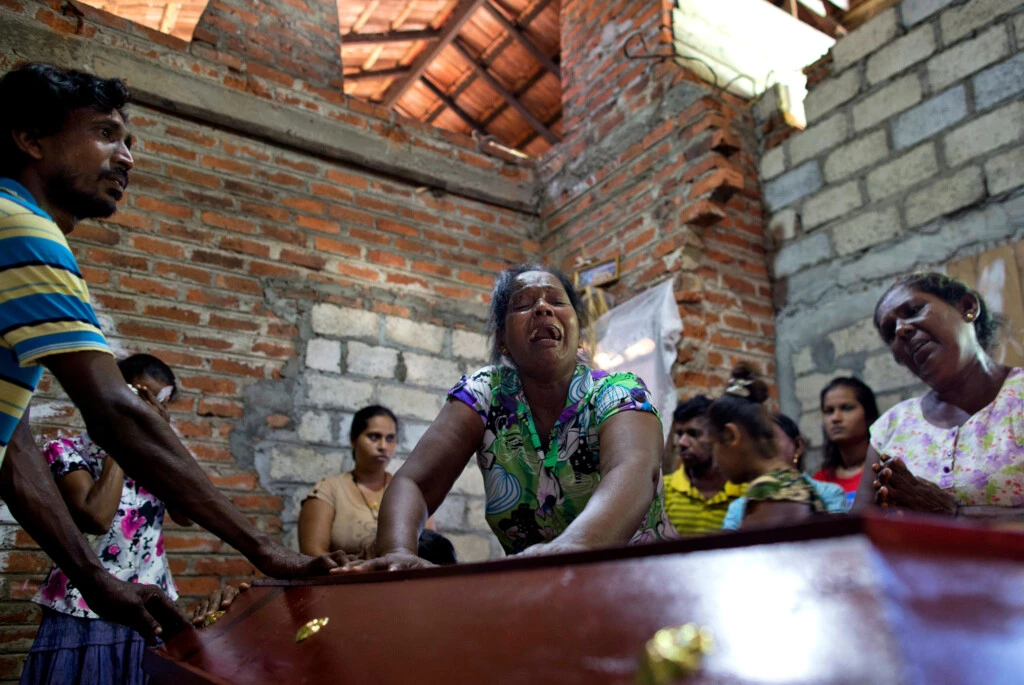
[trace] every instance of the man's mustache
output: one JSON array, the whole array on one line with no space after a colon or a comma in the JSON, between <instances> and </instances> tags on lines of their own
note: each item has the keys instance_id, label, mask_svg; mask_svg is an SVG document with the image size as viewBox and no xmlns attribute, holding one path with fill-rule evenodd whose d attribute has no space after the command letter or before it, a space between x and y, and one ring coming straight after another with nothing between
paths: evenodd
<instances>
[{"instance_id":1,"label":"man's mustache","mask_svg":"<svg viewBox=\"0 0 1024 685\"><path fill-rule=\"evenodd\" d=\"M104 171L101 175L101 179L105 180L110 179L116 180L119 182L123 189L127 189L129 182L129 175L127 171L122 169L111 169Z\"/></svg>"}]
</instances>

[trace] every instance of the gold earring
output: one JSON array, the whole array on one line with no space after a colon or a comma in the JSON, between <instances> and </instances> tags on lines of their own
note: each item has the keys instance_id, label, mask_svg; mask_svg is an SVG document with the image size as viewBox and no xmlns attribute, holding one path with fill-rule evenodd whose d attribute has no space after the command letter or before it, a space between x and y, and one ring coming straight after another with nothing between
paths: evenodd
<instances>
[{"instance_id":1,"label":"gold earring","mask_svg":"<svg viewBox=\"0 0 1024 685\"><path fill-rule=\"evenodd\" d=\"M510 353L509 352L508 348L503 346L500 350L500 353L505 356L506 356Z\"/></svg>"},{"instance_id":2,"label":"gold earring","mask_svg":"<svg viewBox=\"0 0 1024 685\"><path fill-rule=\"evenodd\" d=\"M976 316L975 312L971 311L966 314L966 320L969 322L973 322L976 317Z\"/></svg>"}]
</instances>

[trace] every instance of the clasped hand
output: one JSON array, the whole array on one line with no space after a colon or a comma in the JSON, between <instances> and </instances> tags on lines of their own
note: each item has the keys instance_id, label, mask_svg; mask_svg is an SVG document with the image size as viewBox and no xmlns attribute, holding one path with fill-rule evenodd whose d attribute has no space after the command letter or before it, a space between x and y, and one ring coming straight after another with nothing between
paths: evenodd
<instances>
[{"instance_id":1,"label":"clasped hand","mask_svg":"<svg viewBox=\"0 0 1024 685\"><path fill-rule=\"evenodd\" d=\"M876 478L873 482L875 493L875 504L885 508L894 508L912 511L950 515L955 515L957 508L957 501L937 485L929 481L914 476L900 458L887 458L883 456L880 461L872 466Z\"/></svg>"}]
</instances>

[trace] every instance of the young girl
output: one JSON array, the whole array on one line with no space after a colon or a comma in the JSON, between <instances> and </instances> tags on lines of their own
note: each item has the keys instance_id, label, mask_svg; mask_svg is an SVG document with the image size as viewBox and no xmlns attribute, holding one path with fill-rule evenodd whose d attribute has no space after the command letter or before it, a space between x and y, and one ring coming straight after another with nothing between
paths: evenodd
<instances>
[{"instance_id":1,"label":"young girl","mask_svg":"<svg viewBox=\"0 0 1024 685\"><path fill-rule=\"evenodd\" d=\"M848 508L852 504L860 482L869 446L869 429L879 416L874 394L870 387L858 379L850 377L839 377L832 380L821 392L820 399L825 440L823 468L813 475L814 480L837 484L846 492Z\"/></svg>"},{"instance_id":2,"label":"young girl","mask_svg":"<svg viewBox=\"0 0 1024 685\"><path fill-rule=\"evenodd\" d=\"M43 449L66 505L82 532L97 536L96 552L106 570L121 580L156 585L173 600L178 597L164 552L163 523L165 504L124 474L123 469L83 432L74 438L51 441ZM142 636L127 626L104 620L91 611L80 592L58 566L53 566L48 577L32 600L42 606L43 618L21 677L22 685L45 683L49 685L84 685L98 683L141 685L149 680L141 668L145 644ZM155 357L139 353L117 363L128 384L167 421L167 405L178 391L172 369ZM190 526L188 519L172 513L175 522Z\"/></svg>"},{"instance_id":3,"label":"young girl","mask_svg":"<svg viewBox=\"0 0 1024 685\"><path fill-rule=\"evenodd\" d=\"M745 496L730 505L723 528L779 526L798 522L820 513L843 513L844 507L826 504L808 477L780 455L776 439L774 422L764 404L768 397L768 388L746 364L739 364L734 369L726 392L712 403L708 410L708 420L716 463L724 475L733 483L749 483Z\"/></svg>"}]
</instances>

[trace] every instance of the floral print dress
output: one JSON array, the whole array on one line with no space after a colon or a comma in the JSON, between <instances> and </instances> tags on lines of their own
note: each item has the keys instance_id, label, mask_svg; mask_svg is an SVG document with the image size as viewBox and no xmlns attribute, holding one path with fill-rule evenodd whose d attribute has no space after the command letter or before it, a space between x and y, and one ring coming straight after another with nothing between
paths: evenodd
<instances>
[{"instance_id":1,"label":"floral print dress","mask_svg":"<svg viewBox=\"0 0 1024 685\"><path fill-rule=\"evenodd\" d=\"M981 507L1024 507L1024 367L1011 370L994 400L958 427L944 428L933 425L925 418L921 406L922 398L915 398L898 404L884 414L871 427L871 446L884 458L901 458L915 476L933 482L951 494L961 505Z\"/></svg>"},{"instance_id":2,"label":"floral print dress","mask_svg":"<svg viewBox=\"0 0 1024 685\"><path fill-rule=\"evenodd\" d=\"M597 371L580 364L571 381L566 406L553 427L547 452L543 450L517 371L505 366L488 366L463 379L449 393L449 397L473 407L485 425L485 437L477 452L477 461L483 475L486 495L486 520L507 554L513 555L535 544L553 541L580 515L600 481L599 427L611 417L623 411L644 411L659 415L643 382L632 374ZM665 514L662 483L659 477L657 493L630 544L679 538Z\"/></svg>"},{"instance_id":3,"label":"floral print dress","mask_svg":"<svg viewBox=\"0 0 1024 685\"><path fill-rule=\"evenodd\" d=\"M164 551L163 520L166 505L132 479L125 476L119 506L107 533L98 537L94 548L104 568L120 580L158 586L173 602L178 596ZM87 470L95 482L99 478L108 455L84 433L74 438L51 441L44 448L55 482L77 470ZM71 616L95 619L101 618L89 609L80 592L57 566L53 566L48 577L33 598L34 602Z\"/></svg>"}]
</instances>

